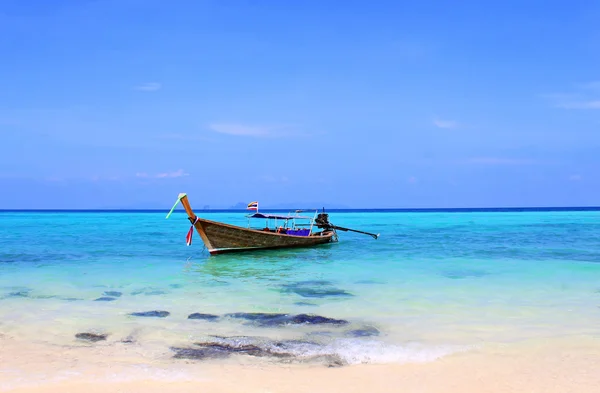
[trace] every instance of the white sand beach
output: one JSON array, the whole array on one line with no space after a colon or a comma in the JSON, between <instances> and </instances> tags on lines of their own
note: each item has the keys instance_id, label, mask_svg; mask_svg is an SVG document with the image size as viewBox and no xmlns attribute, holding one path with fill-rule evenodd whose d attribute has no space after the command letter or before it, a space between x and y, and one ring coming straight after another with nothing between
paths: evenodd
<instances>
[{"instance_id":1,"label":"white sand beach","mask_svg":"<svg viewBox=\"0 0 600 393\"><path fill-rule=\"evenodd\" d=\"M17 393L36 392L52 393L65 392L99 393L122 392L251 392L256 393L279 392L431 392L462 393L466 392L489 393L521 392L532 393L597 393L600 388L600 374L597 369L600 359L600 338L588 337L558 338L509 344L495 344L447 356L435 361L424 363L359 365L331 368L320 366L266 364L238 359L220 363L164 359L155 361L144 361L144 357L135 346L118 345L79 347L62 347L21 342L5 337L1 339L0 366L0 391Z\"/></svg>"}]
</instances>

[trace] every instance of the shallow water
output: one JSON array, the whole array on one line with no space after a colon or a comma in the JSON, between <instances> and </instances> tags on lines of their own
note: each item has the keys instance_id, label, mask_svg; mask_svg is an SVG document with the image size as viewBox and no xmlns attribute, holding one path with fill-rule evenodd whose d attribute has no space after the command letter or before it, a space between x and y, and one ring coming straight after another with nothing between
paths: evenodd
<instances>
[{"instance_id":1,"label":"shallow water","mask_svg":"<svg viewBox=\"0 0 600 393\"><path fill-rule=\"evenodd\" d=\"M74 336L82 332L108 335L94 346L123 341L135 343L149 356L169 353L171 347L189 347L195 342L215 341L214 336L243 337L235 343L259 343L265 348L287 339L289 351L300 358L333 353L346 363L423 361L486 342L509 342L532 338L600 333L600 211L564 211L560 212L472 212L449 213L331 212L332 223L382 234L379 239L341 231L339 243L315 248L209 256L196 233L192 247L185 246L185 235L190 226L183 213L176 213L167 221L163 213L0 213L0 333L15 338L61 345L85 345ZM256 313L312 314L349 321L345 324L284 324L271 326L225 314ZM203 217L245 226L244 213L203 213ZM165 317L130 316L131 312L168 311ZM187 319L191 313L215 314L213 320Z\"/></svg>"}]
</instances>

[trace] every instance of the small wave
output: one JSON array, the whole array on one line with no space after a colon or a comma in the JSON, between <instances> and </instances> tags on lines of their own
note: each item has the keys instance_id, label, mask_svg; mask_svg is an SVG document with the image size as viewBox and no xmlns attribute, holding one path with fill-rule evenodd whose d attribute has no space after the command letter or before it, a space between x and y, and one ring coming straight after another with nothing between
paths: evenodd
<instances>
[{"instance_id":1,"label":"small wave","mask_svg":"<svg viewBox=\"0 0 600 393\"><path fill-rule=\"evenodd\" d=\"M288 354L301 361L329 357L337 358L344 364L350 365L357 364L411 363L430 362L451 354L467 351L472 348L467 346L445 345L427 345L419 343L409 343L402 345L385 343L385 342L373 339L347 338L337 338L327 343L321 343L313 341L298 340L276 341L269 341L265 339L252 337L234 337L226 338L222 337L212 341L234 347L241 347L253 345L273 354Z\"/></svg>"},{"instance_id":2,"label":"small wave","mask_svg":"<svg viewBox=\"0 0 600 393\"><path fill-rule=\"evenodd\" d=\"M300 358L308 358L324 356L338 356L345 364L366 364L389 363L417 363L433 361L450 354L467 350L469 348L453 346L429 346L421 344L413 343L405 345L397 345L389 344L376 340L352 339L337 339L332 342L323 346L308 345L304 343L291 344L288 350Z\"/></svg>"}]
</instances>

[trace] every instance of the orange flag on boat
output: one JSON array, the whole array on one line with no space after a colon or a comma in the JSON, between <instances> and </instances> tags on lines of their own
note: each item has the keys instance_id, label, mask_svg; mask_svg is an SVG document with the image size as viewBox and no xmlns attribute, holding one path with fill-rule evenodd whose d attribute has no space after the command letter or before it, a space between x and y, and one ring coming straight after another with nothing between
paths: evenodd
<instances>
[{"instance_id":1,"label":"orange flag on boat","mask_svg":"<svg viewBox=\"0 0 600 393\"><path fill-rule=\"evenodd\" d=\"M253 210L258 211L258 202L256 201L249 203L247 207L248 210Z\"/></svg>"}]
</instances>

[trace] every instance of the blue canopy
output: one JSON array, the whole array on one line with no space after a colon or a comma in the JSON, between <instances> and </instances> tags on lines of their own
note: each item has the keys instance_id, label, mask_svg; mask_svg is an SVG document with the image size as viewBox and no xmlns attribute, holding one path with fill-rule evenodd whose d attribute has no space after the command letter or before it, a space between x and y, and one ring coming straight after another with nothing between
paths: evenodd
<instances>
[{"instance_id":1,"label":"blue canopy","mask_svg":"<svg viewBox=\"0 0 600 393\"><path fill-rule=\"evenodd\" d=\"M270 214L259 213L258 212L247 216L250 218L254 218L273 219L280 219L284 220L295 219L312 219L312 217L293 215L295 216L289 216Z\"/></svg>"}]
</instances>

